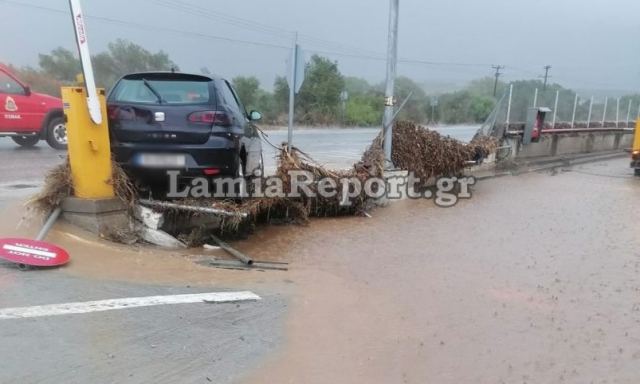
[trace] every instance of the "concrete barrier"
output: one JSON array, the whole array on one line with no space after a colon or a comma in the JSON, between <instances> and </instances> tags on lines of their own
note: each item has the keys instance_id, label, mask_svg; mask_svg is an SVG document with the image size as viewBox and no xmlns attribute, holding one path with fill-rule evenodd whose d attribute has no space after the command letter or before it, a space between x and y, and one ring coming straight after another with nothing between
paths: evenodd
<instances>
[{"instance_id":1,"label":"concrete barrier","mask_svg":"<svg viewBox=\"0 0 640 384\"><path fill-rule=\"evenodd\" d=\"M511 147L511 160L531 159L547 157L563 156L607 152L629 149L632 145L633 137L633 131L611 130L609 131L599 131L587 132L583 131L575 132L551 133L547 132L542 134L538 142L534 142L527 145L522 144L520 135L516 135L510 136L505 139L504 145Z\"/></svg>"}]
</instances>

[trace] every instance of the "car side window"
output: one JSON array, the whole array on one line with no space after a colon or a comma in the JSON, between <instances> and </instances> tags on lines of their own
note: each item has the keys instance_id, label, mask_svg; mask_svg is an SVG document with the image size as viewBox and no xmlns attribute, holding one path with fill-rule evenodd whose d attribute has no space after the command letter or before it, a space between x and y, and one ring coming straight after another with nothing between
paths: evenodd
<instances>
[{"instance_id":1,"label":"car side window","mask_svg":"<svg viewBox=\"0 0 640 384\"><path fill-rule=\"evenodd\" d=\"M222 93L226 103L233 111L235 113L242 116L246 116L246 112L240 103L232 88L228 82L224 81Z\"/></svg>"},{"instance_id":2,"label":"car side window","mask_svg":"<svg viewBox=\"0 0 640 384\"><path fill-rule=\"evenodd\" d=\"M235 90L231 84L227 82L227 84L233 94L234 97L241 111L241 112L244 116L248 116L248 114L246 108L238 96L237 92Z\"/></svg>"},{"instance_id":3,"label":"car side window","mask_svg":"<svg viewBox=\"0 0 640 384\"><path fill-rule=\"evenodd\" d=\"M19 95L24 95L25 93L23 86L16 81L5 73L0 72L0 93L6 94Z\"/></svg>"}]
</instances>

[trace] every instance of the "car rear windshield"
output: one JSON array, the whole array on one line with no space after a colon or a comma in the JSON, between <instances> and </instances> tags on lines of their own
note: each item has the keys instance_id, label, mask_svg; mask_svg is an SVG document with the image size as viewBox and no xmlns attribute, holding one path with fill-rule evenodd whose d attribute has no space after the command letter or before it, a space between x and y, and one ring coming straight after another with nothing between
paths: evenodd
<instances>
[{"instance_id":1,"label":"car rear windshield","mask_svg":"<svg viewBox=\"0 0 640 384\"><path fill-rule=\"evenodd\" d=\"M114 90L112 94L111 100L116 102L127 103L160 104L186 105L191 104L207 104L211 102L211 98L208 81L201 81L173 79L125 79L120 81Z\"/></svg>"}]
</instances>

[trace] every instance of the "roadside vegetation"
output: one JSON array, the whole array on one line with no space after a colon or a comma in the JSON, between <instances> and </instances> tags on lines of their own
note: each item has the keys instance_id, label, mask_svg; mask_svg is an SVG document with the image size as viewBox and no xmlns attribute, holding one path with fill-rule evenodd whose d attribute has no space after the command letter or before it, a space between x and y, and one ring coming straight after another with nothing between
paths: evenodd
<instances>
[{"instance_id":1,"label":"roadside vegetation","mask_svg":"<svg viewBox=\"0 0 640 384\"><path fill-rule=\"evenodd\" d=\"M383 83L371 84L365 79L342 75L338 63L322 56L314 55L307 62L306 79L296 99L296 119L298 124L317 126L379 126L382 120ZM484 122L496 106L497 98L493 96L494 79L490 77L475 80L460 89L442 93L429 93L426 87L409 78L400 76L396 82L396 97L399 104L411 93L411 97L398 118L423 123L459 124ZM119 39L109 44L107 51L92 56L97 84L108 89L122 74L145 71L181 69L165 52L151 52L140 46L128 41ZM10 67L36 91L55 95L60 95L60 86L74 84L81 67L74 52L61 47L46 54L40 54L38 67ZM240 97L248 110L259 110L263 115L265 124L284 125L287 117L289 88L285 77L277 77L270 91L254 76L240 76L233 79L233 83ZM528 107L532 105L535 89L543 90L543 83L539 80L521 80L515 82L511 121L523 121ZM559 119L570 120L572 114L575 92L558 84L552 84L539 94L538 105L553 107L556 91L560 91ZM590 101L582 98L576 112L576 120L586 120ZM624 108L631 98L636 107L640 101L640 95L630 95L622 98L620 103ZM604 102L594 103L593 116L603 116ZM507 92L508 84L499 81L497 89L498 98ZM615 103L608 103L607 116L616 117Z\"/></svg>"}]
</instances>

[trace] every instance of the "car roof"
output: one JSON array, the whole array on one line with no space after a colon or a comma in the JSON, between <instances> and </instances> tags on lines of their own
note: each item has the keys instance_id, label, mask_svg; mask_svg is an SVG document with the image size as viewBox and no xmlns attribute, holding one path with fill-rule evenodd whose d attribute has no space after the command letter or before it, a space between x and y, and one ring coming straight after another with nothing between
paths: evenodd
<instances>
[{"instance_id":1,"label":"car roof","mask_svg":"<svg viewBox=\"0 0 640 384\"><path fill-rule=\"evenodd\" d=\"M174 80L197 81L205 81L210 82L222 79L218 77L196 74L185 73L169 71L156 71L154 72L141 72L128 74L123 76L122 79L133 80L140 80L144 79L151 80Z\"/></svg>"}]
</instances>

